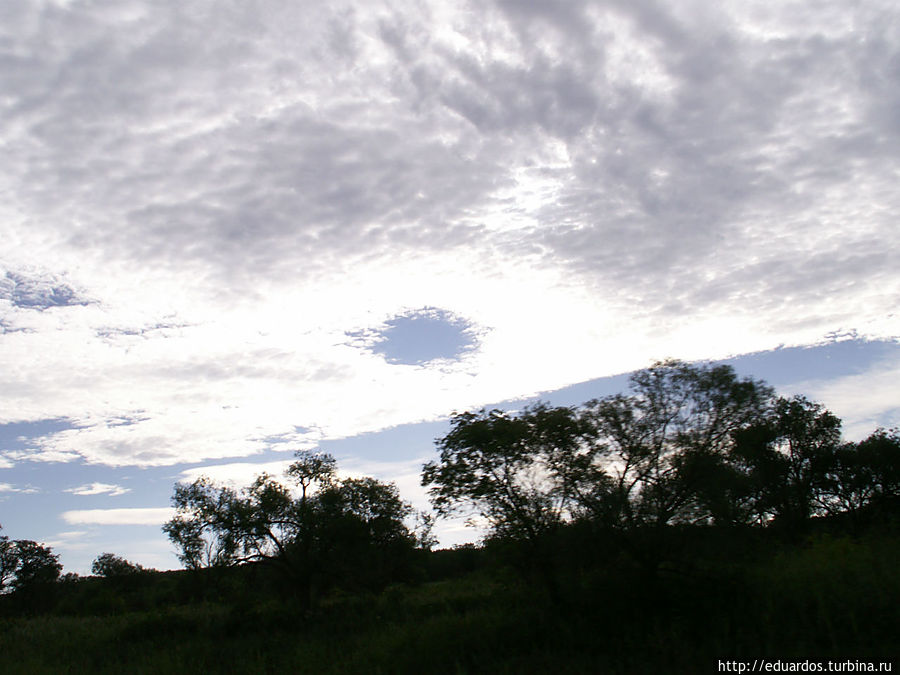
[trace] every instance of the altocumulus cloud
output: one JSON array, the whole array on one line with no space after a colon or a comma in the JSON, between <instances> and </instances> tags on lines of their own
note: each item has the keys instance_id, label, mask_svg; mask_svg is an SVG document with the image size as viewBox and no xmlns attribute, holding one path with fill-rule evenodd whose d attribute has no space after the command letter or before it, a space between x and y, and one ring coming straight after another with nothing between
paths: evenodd
<instances>
[{"instance_id":1,"label":"altocumulus cloud","mask_svg":"<svg viewBox=\"0 0 900 675\"><path fill-rule=\"evenodd\" d=\"M900 22L893 2L834 3L787 2L764 7L742 2L401 2L59 2L35 0L0 7L3 166L0 170L0 374L0 422L67 419L71 427L48 434L15 458L151 465L251 456L275 437L298 447L549 389L645 365L654 357L710 358L819 341L835 330L879 339L900 336L896 225L900 196L895 187L900 160ZM426 306L480 329L474 348L451 361L390 358L349 343L346 336L368 334Z\"/></svg>"}]
</instances>

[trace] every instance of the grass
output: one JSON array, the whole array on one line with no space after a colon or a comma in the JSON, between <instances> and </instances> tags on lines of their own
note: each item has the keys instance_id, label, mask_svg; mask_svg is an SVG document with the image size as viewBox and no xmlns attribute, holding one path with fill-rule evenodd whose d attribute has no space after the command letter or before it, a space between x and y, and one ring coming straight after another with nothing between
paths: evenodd
<instances>
[{"instance_id":1,"label":"grass","mask_svg":"<svg viewBox=\"0 0 900 675\"><path fill-rule=\"evenodd\" d=\"M900 544L895 536L859 538L821 536L778 553L720 566L719 572L683 576L665 568L653 579L626 567L562 573L562 601L552 602L537 588L504 571L482 569L451 579L411 585L397 584L379 593L331 593L312 613L276 597L170 604L133 611L109 611L101 616L37 615L0 619L0 651L4 673L444 673L572 673L715 672L717 660L767 658L896 659L900 622L900 577L896 570Z\"/></svg>"}]
</instances>

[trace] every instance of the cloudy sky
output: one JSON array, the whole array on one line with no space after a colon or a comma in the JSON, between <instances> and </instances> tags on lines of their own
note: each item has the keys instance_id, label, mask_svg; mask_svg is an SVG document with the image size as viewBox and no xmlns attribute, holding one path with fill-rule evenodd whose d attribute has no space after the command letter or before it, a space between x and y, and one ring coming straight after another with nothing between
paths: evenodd
<instances>
[{"instance_id":1,"label":"cloudy sky","mask_svg":"<svg viewBox=\"0 0 900 675\"><path fill-rule=\"evenodd\" d=\"M94 556L108 550L159 568L177 564L160 530L174 482L204 473L240 481L262 468L276 469L298 448L320 447L336 454L345 470L398 480L405 497L423 503L416 476L452 411L534 397L575 403L623 387L622 374L661 358L730 359L739 370L823 401L844 418L849 437L899 422L900 320L900 10L889 0L855 2L453 1L280 2L273 0L31 0L0 3L0 520L7 536L48 541L71 570L86 572ZM466 537L448 523L445 542Z\"/></svg>"}]
</instances>

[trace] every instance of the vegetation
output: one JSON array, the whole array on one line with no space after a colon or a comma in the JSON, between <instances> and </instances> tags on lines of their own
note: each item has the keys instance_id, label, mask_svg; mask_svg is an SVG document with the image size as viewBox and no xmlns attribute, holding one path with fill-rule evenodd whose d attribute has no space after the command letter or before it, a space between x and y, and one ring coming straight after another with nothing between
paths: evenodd
<instances>
[{"instance_id":1,"label":"vegetation","mask_svg":"<svg viewBox=\"0 0 900 675\"><path fill-rule=\"evenodd\" d=\"M265 474L243 491L216 485L206 479L175 487L176 515L165 527L186 569L166 573L148 570L108 552L96 558L92 577L63 576L50 549L31 542L0 541L0 652L7 672L362 672L368 673L713 672L721 659L896 659L900 620L900 432L880 429L859 443L844 442L836 416L804 397L782 398L763 382L740 378L728 367L665 362L633 375L630 391L574 407L530 406L515 414L495 410L457 413L422 475L438 515L467 511L489 522L491 534L482 545L431 551L433 517L411 513L394 486L369 478L338 479L333 457L300 452L281 482Z\"/></svg>"},{"instance_id":2,"label":"vegetation","mask_svg":"<svg viewBox=\"0 0 900 675\"><path fill-rule=\"evenodd\" d=\"M41 586L52 583L58 579L62 568L57 555L53 554L50 548L29 540L10 540L5 536L0 536L0 593L9 589L21 593L28 593Z\"/></svg>"},{"instance_id":3,"label":"vegetation","mask_svg":"<svg viewBox=\"0 0 900 675\"><path fill-rule=\"evenodd\" d=\"M383 583L397 575L410 561L415 539L403 521L413 509L400 499L396 487L370 478L336 479L334 459L328 455L298 451L297 458L284 475L300 487L300 495L294 495L289 487L265 474L258 477L251 486L241 491L215 486L206 478L200 478L190 485L177 485L173 499L178 514L163 528L179 549L179 557L187 568L224 567L253 563L271 566L282 576L285 590L295 594L297 601L310 605L320 589L340 581L366 587Z\"/></svg>"},{"instance_id":4,"label":"vegetation","mask_svg":"<svg viewBox=\"0 0 900 675\"><path fill-rule=\"evenodd\" d=\"M578 409L538 404L514 416L497 410L454 415L451 432L438 441L440 459L424 466L423 484L429 487L435 506L442 514L469 507L488 520L498 537L535 542L566 523L585 522L616 531L690 524L778 527L801 531L813 517L873 510L900 499L900 436L881 429L860 444L842 443L838 418L802 397L780 398L763 382L739 378L729 366L697 366L667 361L632 376L632 392L589 402Z\"/></svg>"},{"instance_id":5,"label":"vegetation","mask_svg":"<svg viewBox=\"0 0 900 675\"><path fill-rule=\"evenodd\" d=\"M143 567L138 564L129 561L121 557L111 553L103 553L94 560L91 569L93 575L110 578L127 576L141 573L146 571Z\"/></svg>"}]
</instances>

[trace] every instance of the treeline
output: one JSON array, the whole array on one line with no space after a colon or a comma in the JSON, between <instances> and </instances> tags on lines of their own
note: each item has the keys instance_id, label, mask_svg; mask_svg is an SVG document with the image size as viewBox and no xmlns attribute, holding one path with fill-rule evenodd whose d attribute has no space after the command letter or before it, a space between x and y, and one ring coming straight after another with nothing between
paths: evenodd
<instances>
[{"instance_id":1,"label":"treeline","mask_svg":"<svg viewBox=\"0 0 900 675\"><path fill-rule=\"evenodd\" d=\"M603 570L603 574L624 579L634 570L644 588L654 587L660 574L709 579L746 562L772 556L784 545L797 545L813 533L856 536L874 527L895 528L900 512L900 435L897 430L878 430L860 443L842 440L840 420L822 406L803 397L780 398L764 381L739 377L731 367L665 361L631 375L629 391L567 408L538 403L514 413L482 410L453 415L450 433L437 441L440 457L424 466L422 480L439 515L463 512L477 515L492 528L489 542L554 597L583 570Z\"/></svg>"},{"instance_id":2,"label":"treeline","mask_svg":"<svg viewBox=\"0 0 900 675\"><path fill-rule=\"evenodd\" d=\"M871 523L895 517L900 501L900 434L880 429L859 443L842 440L840 419L820 405L801 397L783 398L762 381L739 377L731 367L666 361L631 376L630 391L569 408L538 403L514 413L483 410L452 415L450 432L436 442L441 456L423 467L422 481L439 516L467 512L488 524L494 550L517 550L519 558L553 590L556 563L563 539L578 540L582 551L604 549L603 555L629 555L652 574L667 558L661 540L680 528L732 530L758 529L798 538L815 522L829 522L844 532L859 532ZM416 552L431 548L433 516L419 513L417 525L410 524L411 510L392 485L371 478L338 480L332 456L301 451L281 482L265 474L243 491L217 486L203 477L190 485L177 485L173 501L178 515L163 528L178 548L181 561L190 569L262 563L279 572L307 603L329 586L371 588L415 576Z\"/></svg>"},{"instance_id":3,"label":"treeline","mask_svg":"<svg viewBox=\"0 0 900 675\"><path fill-rule=\"evenodd\" d=\"M497 410L454 414L451 432L437 442L441 458L424 466L423 480L439 513L446 514L470 507L488 521L497 537L530 540L570 522L589 521L601 527L620 530L675 525L755 526L801 531L813 517L845 517L852 526L881 513L895 512L900 498L900 434L880 429L859 443L842 441L840 420L825 408L802 397L781 398L762 381L738 377L730 366L693 365L669 360L632 375L630 392L593 400L579 407L553 407L540 403L513 414Z\"/></svg>"},{"instance_id":4,"label":"treeline","mask_svg":"<svg viewBox=\"0 0 900 675\"><path fill-rule=\"evenodd\" d=\"M100 554L94 559L91 569L93 578L71 573L62 574L63 566L50 546L29 540L10 540L6 535L0 535L0 617L6 614L39 613L58 610L77 613L96 611L104 613L114 609L124 609L126 605L120 591L126 589L147 588L158 584L163 573L149 569L111 553ZM174 597L170 588L165 594L166 600L158 593L145 594L144 605L162 603ZM160 602L145 601L154 594Z\"/></svg>"},{"instance_id":5,"label":"treeline","mask_svg":"<svg viewBox=\"0 0 900 675\"><path fill-rule=\"evenodd\" d=\"M859 443L842 440L840 420L823 407L802 397L783 398L762 381L739 377L730 366L665 361L632 375L629 391L567 408L538 403L514 412L483 410L452 415L450 432L436 441L439 457L423 466L422 479L438 516L463 513L477 517L491 529L485 548L432 553L434 514L415 512L393 485L371 478L339 478L333 456L301 451L280 479L264 473L242 490L216 484L204 476L190 484L176 484L172 500L177 514L163 527L188 573L176 596L185 597L185 585L207 595L253 582L308 608L330 589L370 592L394 582L420 581L481 565L487 558L514 565L557 597L561 579L579 569L608 565L610 559L637 568L648 578L678 562L675 551L700 538L742 547L759 533L795 542L825 522L834 533L859 534L874 524L895 522L900 508L900 433L881 429ZM0 542L0 590L21 594L60 580L61 565L48 546L1 537ZM93 574L119 580L132 577L131 587L149 583L149 570L106 552L94 560Z\"/></svg>"}]
</instances>

